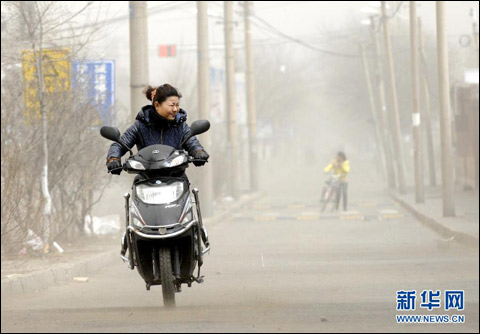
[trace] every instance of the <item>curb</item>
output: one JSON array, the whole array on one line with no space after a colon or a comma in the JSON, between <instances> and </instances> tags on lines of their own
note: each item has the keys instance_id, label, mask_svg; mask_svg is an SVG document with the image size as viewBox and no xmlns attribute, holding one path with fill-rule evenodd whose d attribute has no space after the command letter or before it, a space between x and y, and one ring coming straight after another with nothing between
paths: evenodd
<instances>
[{"instance_id":1,"label":"curb","mask_svg":"<svg viewBox=\"0 0 480 334\"><path fill-rule=\"evenodd\" d=\"M1 288L2 294L11 295L23 294L45 289L55 284L67 282L72 282L73 277L79 276L83 276L96 271L118 258L119 254L118 250L116 249L98 254L94 257L72 264L65 264L49 269L37 271L27 274L14 274L1 280Z\"/></svg>"},{"instance_id":2,"label":"curb","mask_svg":"<svg viewBox=\"0 0 480 334\"><path fill-rule=\"evenodd\" d=\"M219 213L219 214L209 218L204 218L204 222L208 228L212 227L216 225L222 221L227 220L231 218L232 212L237 210L246 204L259 198L263 195L258 192L254 192L256 193L249 194L245 197L239 200L234 204L233 204L224 211Z\"/></svg>"},{"instance_id":3,"label":"curb","mask_svg":"<svg viewBox=\"0 0 480 334\"><path fill-rule=\"evenodd\" d=\"M390 197L399 204L405 209L414 215L420 222L427 227L440 235L445 238L452 238L456 242L470 247L477 248L479 247L479 239L465 233L456 231L448 228L438 221L437 220L426 215L417 210L414 206L396 196L395 194L389 193Z\"/></svg>"},{"instance_id":4,"label":"curb","mask_svg":"<svg viewBox=\"0 0 480 334\"><path fill-rule=\"evenodd\" d=\"M10 296L29 293L45 289L58 283L73 282L73 277L80 276L84 276L92 273L119 259L119 249L115 248L114 250L110 250L99 254L95 256L73 264L66 264L60 265L54 268L36 271L28 274L14 274L1 279L1 287L2 295ZM260 193L249 194L218 214L210 218L205 219L206 224L212 226L230 218L232 211L237 210L242 206L260 197Z\"/></svg>"}]
</instances>

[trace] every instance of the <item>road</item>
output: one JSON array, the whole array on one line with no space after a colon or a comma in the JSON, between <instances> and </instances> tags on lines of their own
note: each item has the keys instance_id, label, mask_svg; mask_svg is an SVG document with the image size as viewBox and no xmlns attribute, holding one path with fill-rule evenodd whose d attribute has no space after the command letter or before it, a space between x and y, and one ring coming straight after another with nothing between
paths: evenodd
<instances>
[{"instance_id":1,"label":"road","mask_svg":"<svg viewBox=\"0 0 480 334\"><path fill-rule=\"evenodd\" d=\"M73 283L52 287L45 291L18 297L2 297L1 326L3 332L479 332L479 265L477 252L441 238L420 224L385 197L371 194L352 203L349 216L336 213L319 213L311 199L306 198L295 202L286 196L266 197L241 211L230 220L210 227L210 236L213 246L204 266L205 283L183 288L183 292L177 295L177 307L173 310L163 309L160 286L147 291L141 278L136 272L128 270L120 260L92 276L87 283ZM465 309L444 311L443 307L432 311L420 308L420 291L425 290L439 290L443 293L448 289L465 291ZM465 324L397 324L395 314L465 314ZM417 311L396 311L396 294L397 290L417 290Z\"/></svg>"}]
</instances>

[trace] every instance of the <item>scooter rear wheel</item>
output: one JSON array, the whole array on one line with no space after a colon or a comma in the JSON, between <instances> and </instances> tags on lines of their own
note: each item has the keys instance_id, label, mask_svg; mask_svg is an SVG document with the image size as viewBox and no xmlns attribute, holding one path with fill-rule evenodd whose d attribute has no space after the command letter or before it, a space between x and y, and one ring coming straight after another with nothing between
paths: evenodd
<instances>
[{"instance_id":1,"label":"scooter rear wheel","mask_svg":"<svg viewBox=\"0 0 480 334\"><path fill-rule=\"evenodd\" d=\"M162 247L159 251L160 273L164 306L169 308L171 307L175 307L175 295L174 278L172 269L170 249L167 247Z\"/></svg>"}]
</instances>

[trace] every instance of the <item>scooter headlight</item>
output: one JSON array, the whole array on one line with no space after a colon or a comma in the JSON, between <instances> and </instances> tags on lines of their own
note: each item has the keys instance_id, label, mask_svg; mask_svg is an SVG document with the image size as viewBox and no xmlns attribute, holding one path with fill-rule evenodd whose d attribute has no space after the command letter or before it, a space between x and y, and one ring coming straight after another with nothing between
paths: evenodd
<instances>
[{"instance_id":1,"label":"scooter headlight","mask_svg":"<svg viewBox=\"0 0 480 334\"><path fill-rule=\"evenodd\" d=\"M133 160L129 160L128 163L129 166L134 169L139 170L145 170L145 166L141 163L137 161Z\"/></svg>"},{"instance_id":2,"label":"scooter headlight","mask_svg":"<svg viewBox=\"0 0 480 334\"><path fill-rule=\"evenodd\" d=\"M187 160L186 156L185 155L181 155L177 157L168 162L165 163L165 166L168 167L175 167L180 165L186 162Z\"/></svg>"},{"instance_id":3,"label":"scooter headlight","mask_svg":"<svg viewBox=\"0 0 480 334\"><path fill-rule=\"evenodd\" d=\"M146 204L165 204L173 202L179 199L184 191L184 185L181 181L168 184L153 185L149 185L141 184L136 187L137 196Z\"/></svg>"}]
</instances>

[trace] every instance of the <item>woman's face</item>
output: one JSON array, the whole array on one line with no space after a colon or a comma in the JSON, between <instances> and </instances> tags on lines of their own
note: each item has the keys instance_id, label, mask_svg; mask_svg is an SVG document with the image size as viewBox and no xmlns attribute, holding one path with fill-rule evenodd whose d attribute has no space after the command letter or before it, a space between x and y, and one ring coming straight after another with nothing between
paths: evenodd
<instances>
[{"instance_id":1,"label":"woman's face","mask_svg":"<svg viewBox=\"0 0 480 334\"><path fill-rule=\"evenodd\" d=\"M154 103L155 108L157 113L161 116L165 118L170 121L173 121L175 118L180 109L179 104L179 97L175 96L172 96L167 98L164 102L160 104L157 102Z\"/></svg>"}]
</instances>

